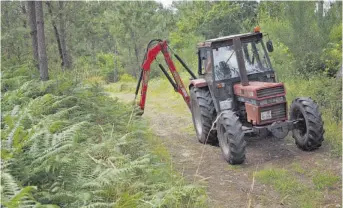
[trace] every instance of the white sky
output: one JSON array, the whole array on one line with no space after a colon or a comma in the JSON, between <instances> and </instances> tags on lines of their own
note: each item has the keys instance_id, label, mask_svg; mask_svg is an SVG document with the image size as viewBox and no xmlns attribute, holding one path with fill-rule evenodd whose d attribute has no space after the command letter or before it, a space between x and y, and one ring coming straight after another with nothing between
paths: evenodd
<instances>
[{"instance_id":1,"label":"white sky","mask_svg":"<svg viewBox=\"0 0 343 208\"><path fill-rule=\"evenodd\" d=\"M162 3L164 7L170 7L171 5L173 0L155 0L158 2Z\"/></svg>"},{"instance_id":2,"label":"white sky","mask_svg":"<svg viewBox=\"0 0 343 208\"><path fill-rule=\"evenodd\" d=\"M161 3L162 3L164 7L170 7L171 3L172 5L173 0L154 0ZM334 2L337 0L324 0L324 3L325 1L324 7L328 7L327 6L329 2ZM260 2L260 0L256 0L254 1ZM312 0L314 1L316 0Z\"/></svg>"}]
</instances>

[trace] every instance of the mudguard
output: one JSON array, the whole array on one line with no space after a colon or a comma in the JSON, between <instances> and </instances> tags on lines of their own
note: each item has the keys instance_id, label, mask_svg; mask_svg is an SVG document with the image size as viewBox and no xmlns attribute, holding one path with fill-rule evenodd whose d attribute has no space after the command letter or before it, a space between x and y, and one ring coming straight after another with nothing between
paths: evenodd
<instances>
[{"instance_id":1,"label":"mudguard","mask_svg":"<svg viewBox=\"0 0 343 208\"><path fill-rule=\"evenodd\" d=\"M208 85L205 79L201 78L197 79L195 79L191 80L189 87L190 88L193 86L199 88L208 86Z\"/></svg>"}]
</instances>

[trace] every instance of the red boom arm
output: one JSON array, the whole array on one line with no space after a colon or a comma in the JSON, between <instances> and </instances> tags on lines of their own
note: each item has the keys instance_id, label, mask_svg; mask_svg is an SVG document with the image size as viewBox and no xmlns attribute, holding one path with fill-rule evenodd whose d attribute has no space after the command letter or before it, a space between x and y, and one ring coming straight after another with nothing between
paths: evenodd
<instances>
[{"instance_id":1,"label":"red boom arm","mask_svg":"<svg viewBox=\"0 0 343 208\"><path fill-rule=\"evenodd\" d=\"M146 100L146 96L148 87L149 76L150 72L150 66L153 61L161 50L163 54L166 62L171 73L175 81L176 85L176 91L180 93L188 106L190 109L190 98L179 75L173 62L168 51L168 45L166 40L160 41L159 41L158 44L153 47L148 49L146 56L146 58L143 63L142 66L142 85L140 102L139 103L140 109L144 111L145 104Z\"/></svg>"}]
</instances>

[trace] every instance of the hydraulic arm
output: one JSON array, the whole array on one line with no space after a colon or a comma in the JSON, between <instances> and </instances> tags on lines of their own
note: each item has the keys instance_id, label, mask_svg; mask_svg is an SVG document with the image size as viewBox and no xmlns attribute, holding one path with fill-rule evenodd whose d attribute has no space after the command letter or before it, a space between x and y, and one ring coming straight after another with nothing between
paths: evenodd
<instances>
[{"instance_id":1,"label":"hydraulic arm","mask_svg":"<svg viewBox=\"0 0 343 208\"><path fill-rule=\"evenodd\" d=\"M172 60L170 55L172 50L168 51L169 47L166 40L154 39L149 42L145 56L141 67L141 71L140 75L136 89L135 96L135 101L141 84L141 95L139 103L139 106L142 111L144 111L148 86L149 77L151 64L156 58L160 51L162 53L167 64L173 78L173 80L163 66L160 64L158 65L171 84L175 91L181 94L188 107L190 108L190 98L188 93L180 77ZM192 77L194 80L196 77L193 73L177 54L173 53L176 58Z\"/></svg>"}]
</instances>

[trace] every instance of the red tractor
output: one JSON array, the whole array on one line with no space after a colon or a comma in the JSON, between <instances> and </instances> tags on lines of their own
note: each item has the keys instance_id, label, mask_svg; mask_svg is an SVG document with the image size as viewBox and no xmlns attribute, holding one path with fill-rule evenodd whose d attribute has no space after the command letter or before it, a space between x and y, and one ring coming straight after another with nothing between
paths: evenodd
<instances>
[{"instance_id":1,"label":"red tractor","mask_svg":"<svg viewBox=\"0 0 343 208\"><path fill-rule=\"evenodd\" d=\"M292 102L288 111L286 99L286 91L283 83L277 82L267 51L272 52L273 46L270 40L264 45L263 35L258 29L251 33L228 36L207 40L198 44L198 79L177 54L175 56L190 74L192 78L189 88L190 96L183 84L172 60L170 54L171 50L166 41L154 40L149 43L142 67L142 72L136 90L136 96L142 82L142 89L139 107L144 110L145 101L148 84L150 65L161 50L175 82L160 63L159 66L168 79L175 90L181 94L191 111L197 138L202 143L214 143L219 142L224 159L231 164L240 164L244 162L246 145L245 136L252 136L265 137L270 133L275 137L281 139L286 137L291 130L296 144L301 150L310 151L316 149L322 145L324 131L322 118L317 104L310 97L299 97ZM154 47L150 47L153 42L158 42Z\"/></svg>"}]
</instances>

